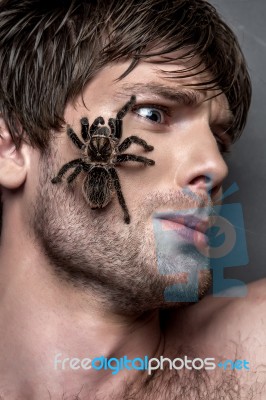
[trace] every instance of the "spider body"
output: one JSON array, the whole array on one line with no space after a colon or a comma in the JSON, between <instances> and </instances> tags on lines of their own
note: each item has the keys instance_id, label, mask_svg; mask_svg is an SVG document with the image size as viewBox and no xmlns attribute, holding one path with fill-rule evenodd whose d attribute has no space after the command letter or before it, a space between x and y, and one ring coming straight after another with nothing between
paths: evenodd
<instances>
[{"instance_id":1,"label":"spider body","mask_svg":"<svg viewBox=\"0 0 266 400\"><path fill-rule=\"evenodd\" d=\"M87 155L91 162L108 162L114 151L116 142L110 136L110 130L106 127L100 127L92 136L86 149Z\"/></svg>"},{"instance_id":2,"label":"spider body","mask_svg":"<svg viewBox=\"0 0 266 400\"><path fill-rule=\"evenodd\" d=\"M67 134L76 147L80 148L81 154L81 158L75 159L62 166L57 176L53 178L51 182L55 184L62 182L62 178L69 169L75 168L73 172L68 176L67 181L70 185L82 171L86 173L86 177L83 181L82 190L84 197L92 209L102 208L108 205L116 192L120 205L124 211L124 222L130 224L130 218L127 206L122 191L118 175L116 171L116 165L129 161L139 162L145 165L155 165L154 160L132 154L122 153L133 143L137 144L143 147L145 151L153 151L153 146L148 145L146 141L136 136L129 136L120 145L119 143L122 136L122 121L127 112L131 110L136 101L135 96L131 96L131 98L117 114L115 119L111 117L108 121L108 126L106 126L103 117L96 118L90 127L87 117L80 119L81 125L81 134L84 141L83 143L70 126L67 127Z\"/></svg>"}]
</instances>

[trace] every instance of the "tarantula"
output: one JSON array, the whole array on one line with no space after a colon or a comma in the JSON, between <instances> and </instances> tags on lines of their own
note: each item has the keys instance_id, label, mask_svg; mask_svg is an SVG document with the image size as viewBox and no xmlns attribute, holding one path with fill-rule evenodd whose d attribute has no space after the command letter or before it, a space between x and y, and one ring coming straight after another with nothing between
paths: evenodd
<instances>
[{"instance_id":1,"label":"tarantula","mask_svg":"<svg viewBox=\"0 0 266 400\"><path fill-rule=\"evenodd\" d=\"M109 118L108 123L109 127L105 126L105 120L100 116L96 118L89 128L89 120L85 117L80 120L81 124L81 134L85 143L82 142L70 126L67 127L67 134L76 147L82 151L82 157L71 161L62 166L57 175L50 181L54 184L61 182L64 174L71 168L75 168L73 172L68 176L67 181L70 185L82 171L87 174L83 182L82 189L83 194L90 207L94 209L105 207L111 200L116 190L119 203L123 210L125 223L130 224L130 218L127 206L122 191L118 175L115 168L117 164L129 161L134 161L139 162L145 165L154 165L155 161L144 157L131 154L121 154L133 143L137 144L143 147L145 151L151 151L155 148L147 143L147 142L137 136L128 136L120 145L119 142L122 136L122 121L126 114L132 109L136 102L136 97L131 95L131 99L118 111L116 118Z\"/></svg>"}]
</instances>

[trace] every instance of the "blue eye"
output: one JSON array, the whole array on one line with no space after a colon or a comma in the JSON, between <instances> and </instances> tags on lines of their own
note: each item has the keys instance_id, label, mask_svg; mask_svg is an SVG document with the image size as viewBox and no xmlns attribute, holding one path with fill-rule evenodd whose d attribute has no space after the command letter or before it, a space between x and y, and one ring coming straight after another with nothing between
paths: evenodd
<instances>
[{"instance_id":1,"label":"blue eye","mask_svg":"<svg viewBox=\"0 0 266 400\"><path fill-rule=\"evenodd\" d=\"M135 114L136 113L140 116L144 118L146 118L155 123L164 123L165 121L164 115L163 111L157 108L151 107L139 107L134 110Z\"/></svg>"}]
</instances>

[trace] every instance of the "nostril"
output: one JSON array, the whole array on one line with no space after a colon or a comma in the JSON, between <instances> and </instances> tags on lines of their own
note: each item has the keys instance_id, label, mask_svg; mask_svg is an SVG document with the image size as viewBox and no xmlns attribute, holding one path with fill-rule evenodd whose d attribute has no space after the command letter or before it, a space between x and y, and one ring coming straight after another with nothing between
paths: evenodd
<instances>
[{"instance_id":1,"label":"nostril","mask_svg":"<svg viewBox=\"0 0 266 400\"><path fill-rule=\"evenodd\" d=\"M198 187L203 187L207 190L210 190L212 187L212 182L213 182L210 176L201 175L194 178L190 181L190 185L192 185Z\"/></svg>"}]
</instances>

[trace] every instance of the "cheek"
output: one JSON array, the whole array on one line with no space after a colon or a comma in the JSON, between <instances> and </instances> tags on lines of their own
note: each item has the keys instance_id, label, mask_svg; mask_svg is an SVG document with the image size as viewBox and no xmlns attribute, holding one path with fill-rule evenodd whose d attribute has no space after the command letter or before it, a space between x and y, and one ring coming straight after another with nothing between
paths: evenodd
<instances>
[{"instance_id":1,"label":"cheek","mask_svg":"<svg viewBox=\"0 0 266 400\"><path fill-rule=\"evenodd\" d=\"M140 134L142 135L137 135L148 142L147 143L154 146L154 150L150 152L142 151L138 146L132 145L132 147L126 151L129 153L139 155L149 158L155 161L155 165L149 166L145 166L130 162L123 165L118 166L117 169L123 192L130 207L134 207L147 195L157 192L163 192L167 191L173 187L175 174L175 163L173 159L173 155L169 152L166 144L162 142L161 138L151 138L151 135Z\"/></svg>"},{"instance_id":2,"label":"cheek","mask_svg":"<svg viewBox=\"0 0 266 400\"><path fill-rule=\"evenodd\" d=\"M23 192L23 196L25 199L25 204L31 204L37 196L37 191L39 184L40 179L41 165L39 156L37 152L38 151L33 151L32 156L30 162L30 167L28 170L27 177L24 188ZM25 210L29 209L28 205L25 209Z\"/></svg>"},{"instance_id":3,"label":"cheek","mask_svg":"<svg viewBox=\"0 0 266 400\"><path fill-rule=\"evenodd\" d=\"M151 166L137 166L136 164L130 163L126 165L117 167L118 174L120 179L122 190L129 208L130 209L134 208L142 204L144 198L157 192L167 192L172 185L174 175L169 173L171 163L167 157L166 158L158 151L153 151L146 155L155 161L155 165Z\"/></svg>"},{"instance_id":4,"label":"cheek","mask_svg":"<svg viewBox=\"0 0 266 400\"><path fill-rule=\"evenodd\" d=\"M151 168L149 173L146 174L148 179L164 185L167 182L172 185L177 169L186 161L190 154L191 150L195 145L193 140L195 135L193 130L193 135L189 135L191 130L185 126L185 122L179 122L167 128L162 127L161 129L156 126L153 131L153 126L147 128L146 124L142 123L135 119L124 122L123 139L131 135L135 135L145 140L150 145L154 146L154 150L150 152L144 152L135 146L131 146L127 151L128 152L146 156L154 160L156 164Z\"/></svg>"},{"instance_id":5,"label":"cheek","mask_svg":"<svg viewBox=\"0 0 266 400\"><path fill-rule=\"evenodd\" d=\"M135 166L131 168L131 166L127 165L129 166L118 167L117 170L119 176L122 189L125 196L128 202L134 203L136 199L144 195L154 189L156 182L156 175L154 169L156 169L156 166L145 166L137 168Z\"/></svg>"}]
</instances>

